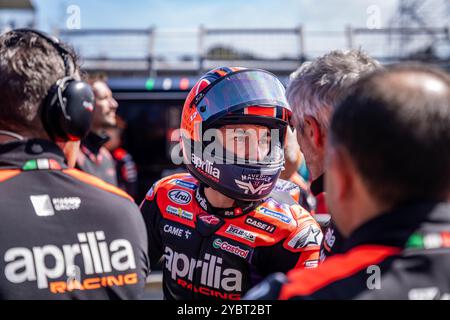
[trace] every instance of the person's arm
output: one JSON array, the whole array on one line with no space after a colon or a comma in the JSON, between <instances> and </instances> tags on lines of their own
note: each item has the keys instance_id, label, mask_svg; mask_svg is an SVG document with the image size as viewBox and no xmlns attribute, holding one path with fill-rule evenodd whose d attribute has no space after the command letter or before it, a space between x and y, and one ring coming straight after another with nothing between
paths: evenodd
<instances>
[{"instance_id":1,"label":"person's arm","mask_svg":"<svg viewBox=\"0 0 450 320\"><path fill-rule=\"evenodd\" d=\"M294 215L298 226L283 240L272 246L258 248L258 253L255 257L255 264L262 275L265 276L275 272L281 272L285 273L294 268L314 268L318 265L320 253L320 247L323 237L321 228L308 212L298 206L291 206L295 213Z\"/></svg>"},{"instance_id":2,"label":"person's arm","mask_svg":"<svg viewBox=\"0 0 450 320\"><path fill-rule=\"evenodd\" d=\"M162 216L156 201L157 200L156 191L154 192L154 185L147 194L140 206L141 211L144 219L147 231L148 239L148 249L151 265L152 266L156 265L159 261L163 255L162 246L162 242L161 235L159 231L159 227Z\"/></svg>"},{"instance_id":3,"label":"person's arm","mask_svg":"<svg viewBox=\"0 0 450 320\"><path fill-rule=\"evenodd\" d=\"M320 227L310 214L303 210L298 206L292 206L297 223L297 227L286 239L271 247L263 248L263 254L258 257L258 268L265 279L258 284L246 293L242 300L278 300L283 286L289 280L285 274L292 269L299 268L314 268L318 266L320 251L320 246L323 236Z\"/></svg>"}]
</instances>

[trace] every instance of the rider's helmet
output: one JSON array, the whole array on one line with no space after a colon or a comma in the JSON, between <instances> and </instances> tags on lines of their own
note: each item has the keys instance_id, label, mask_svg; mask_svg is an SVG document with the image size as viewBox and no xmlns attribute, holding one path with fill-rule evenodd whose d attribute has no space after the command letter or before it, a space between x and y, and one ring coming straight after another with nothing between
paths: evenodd
<instances>
[{"instance_id":1,"label":"rider's helmet","mask_svg":"<svg viewBox=\"0 0 450 320\"><path fill-rule=\"evenodd\" d=\"M264 70L240 68L221 67L208 72L195 84L186 99L183 109L181 123L181 142L183 153L183 158L189 172L201 182L231 198L243 201L254 201L264 199L273 189L284 164L284 156L283 149L287 128L291 114L291 110L285 98L285 90L281 82L272 74ZM261 158L253 159L238 156L218 142L218 137L211 138L208 129L216 129L215 132L224 133L217 130L230 125L234 127L238 125L254 125L265 128L270 138L270 151Z\"/></svg>"}]
</instances>

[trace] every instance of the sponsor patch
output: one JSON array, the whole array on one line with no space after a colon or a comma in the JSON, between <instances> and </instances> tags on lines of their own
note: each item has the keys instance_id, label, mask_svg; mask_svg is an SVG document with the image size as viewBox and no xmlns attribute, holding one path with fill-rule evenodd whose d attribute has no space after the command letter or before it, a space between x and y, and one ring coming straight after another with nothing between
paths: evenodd
<instances>
[{"instance_id":1,"label":"sponsor patch","mask_svg":"<svg viewBox=\"0 0 450 320\"><path fill-rule=\"evenodd\" d=\"M203 210L208 211L208 207L206 201L206 199L201 196L199 191L197 189L196 195L196 199L200 206L201 206Z\"/></svg>"},{"instance_id":2,"label":"sponsor patch","mask_svg":"<svg viewBox=\"0 0 450 320\"><path fill-rule=\"evenodd\" d=\"M289 223L292 221L292 218L282 213L268 209L268 208L260 206L256 210L257 213L271 217L281 221L288 224Z\"/></svg>"},{"instance_id":3,"label":"sponsor patch","mask_svg":"<svg viewBox=\"0 0 450 320\"><path fill-rule=\"evenodd\" d=\"M264 231L272 234L275 230L277 228L273 225L258 219L253 217L248 216L245 220L245 223L249 225Z\"/></svg>"},{"instance_id":4,"label":"sponsor patch","mask_svg":"<svg viewBox=\"0 0 450 320\"><path fill-rule=\"evenodd\" d=\"M309 261L305 261L304 267L307 269L314 268L316 268L318 266L319 262L319 260L307 260Z\"/></svg>"},{"instance_id":5,"label":"sponsor patch","mask_svg":"<svg viewBox=\"0 0 450 320\"><path fill-rule=\"evenodd\" d=\"M235 212L234 214L234 211L230 210L225 210L223 213L224 215L229 217L230 216L234 216Z\"/></svg>"},{"instance_id":6,"label":"sponsor patch","mask_svg":"<svg viewBox=\"0 0 450 320\"><path fill-rule=\"evenodd\" d=\"M181 187L183 187L192 190L196 190L197 186L196 184L188 182L181 180L177 179L173 182L177 185Z\"/></svg>"},{"instance_id":7,"label":"sponsor patch","mask_svg":"<svg viewBox=\"0 0 450 320\"><path fill-rule=\"evenodd\" d=\"M293 237L289 240L287 244L289 248L296 249L302 249L311 246L320 246L323 236L320 229L316 225L311 225L301 230Z\"/></svg>"},{"instance_id":8,"label":"sponsor patch","mask_svg":"<svg viewBox=\"0 0 450 320\"><path fill-rule=\"evenodd\" d=\"M249 253L249 250L245 250L236 245L233 245L221 239L215 239L213 243L213 247L217 249L221 249L222 250L233 254L243 258L246 259Z\"/></svg>"},{"instance_id":9,"label":"sponsor patch","mask_svg":"<svg viewBox=\"0 0 450 320\"><path fill-rule=\"evenodd\" d=\"M189 239L192 233L192 232L184 228L174 226L169 224L166 224L163 226L163 230L164 232L175 236L181 238Z\"/></svg>"},{"instance_id":10,"label":"sponsor patch","mask_svg":"<svg viewBox=\"0 0 450 320\"><path fill-rule=\"evenodd\" d=\"M225 232L228 234L233 235L240 238L244 239L251 242L255 242L256 238L256 234L250 231L242 229L238 227L233 225L229 225Z\"/></svg>"},{"instance_id":11,"label":"sponsor patch","mask_svg":"<svg viewBox=\"0 0 450 320\"><path fill-rule=\"evenodd\" d=\"M61 211L76 210L80 208L81 203L81 199L78 197L64 197L62 198L52 198L52 202L54 207L56 211Z\"/></svg>"},{"instance_id":12,"label":"sponsor patch","mask_svg":"<svg viewBox=\"0 0 450 320\"><path fill-rule=\"evenodd\" d=\"M30 200L32 204L35 211L36 215L41 216L53 216L55 213L55 211L67 211L78 210L81 205L81 199L78 197L68 197L52 198L48 195L31 195Z\"/></svg>"},{"instance_id":13,"label":"sponsor patch","mask_svg":"<svg viewBox=\"0 0 450 320\"><path fill-rule=\"evenodd\" d=\"M216 225L220 223L222 221L219 218L213 215L201 215L197 217L199 219L207 224L212 225Z\"/></svg>"},{"instance_id":14,"label":"sponsor patch","mask_svg":"<svg viewBox=\"0 0 450 320\"><path fill-rule=\"evenodd\" d=\"M192 198L191 194L188 192L183 190L177 189L175 189L168 192L168 196L171 201L178 204L185 205L189 204L191 202Z\"/></svg>"},{"instance_id":15,"label":"sponsor patch","mask_svg":"<svg viewBox=\"0 0 450 320\"><path fill-rule=\"evenodd\" d=\"M189 220L193 220L193 213L187 211L180 208L177 208L169 205L169 206L166 207L166 212L173 215Z\"/></svg>"},{"instance_id":16,"label":"sponsor patch","mask_svg":"<svg viewBox=\"0 0 450 320\"><path fill-rule=\"evenodd\" d=\"M53 216L55 213L52 205L51 200L49 195L31 195L30 198L32 204L34 209L37 216Z\"/></svg>"}]
</instances>

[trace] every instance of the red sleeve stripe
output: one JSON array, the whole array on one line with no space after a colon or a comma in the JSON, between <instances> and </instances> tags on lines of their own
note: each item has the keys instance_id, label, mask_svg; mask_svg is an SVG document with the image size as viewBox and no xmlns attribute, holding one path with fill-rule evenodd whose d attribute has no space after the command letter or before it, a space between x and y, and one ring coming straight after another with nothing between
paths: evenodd
<instances>
[{"instance_id":1,"label":"red sleeve stripe","mask_svg":"<svg viewBox=\"0 0 450 320\"><path fill-rule=\"evenodd\" d=\"M332 283L345 278L349 277L367 267L374 264L380 263L388 257L399 253L402 248L373 245L365 245L354 248L347 253L330 257L321 265L316 269L306 270L300 269L296 269L288 273L289 283L283 286L279 299L284 300L297 296L305 296L310 295Z\"/></svg>"},{"instance_id":2,"label":"red sleeve stripe","mask_svg":"<svg viewBox=\"0 0 450 320\"><path fill-rule=\"evenodd\" d=\"M21 173L21 170L18 170L14 169L12 170L0 170L0 182L3 182Z\"/></svg>"}]
</instances>

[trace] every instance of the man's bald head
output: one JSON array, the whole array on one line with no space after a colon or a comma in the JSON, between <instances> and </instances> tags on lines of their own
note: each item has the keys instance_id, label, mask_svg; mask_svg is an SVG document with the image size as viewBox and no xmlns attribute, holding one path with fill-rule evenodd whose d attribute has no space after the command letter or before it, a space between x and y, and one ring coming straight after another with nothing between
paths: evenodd
<instances>
[{"instance_id":1,"label":"man's bald head","mask_svg":"<svg viewBox=\"0 0 450 320\"><path fill-rule=\"evenodd\" d=\"M379 200L393 205L416 200L446 200L450 192L450 75L436 68L419 64L400 64L374 73L362 79L352 88L351 92L337 109L332 119L331 132L331 145L343 147L348 153L373 195Z\"/></svg>"}]
</instances>

